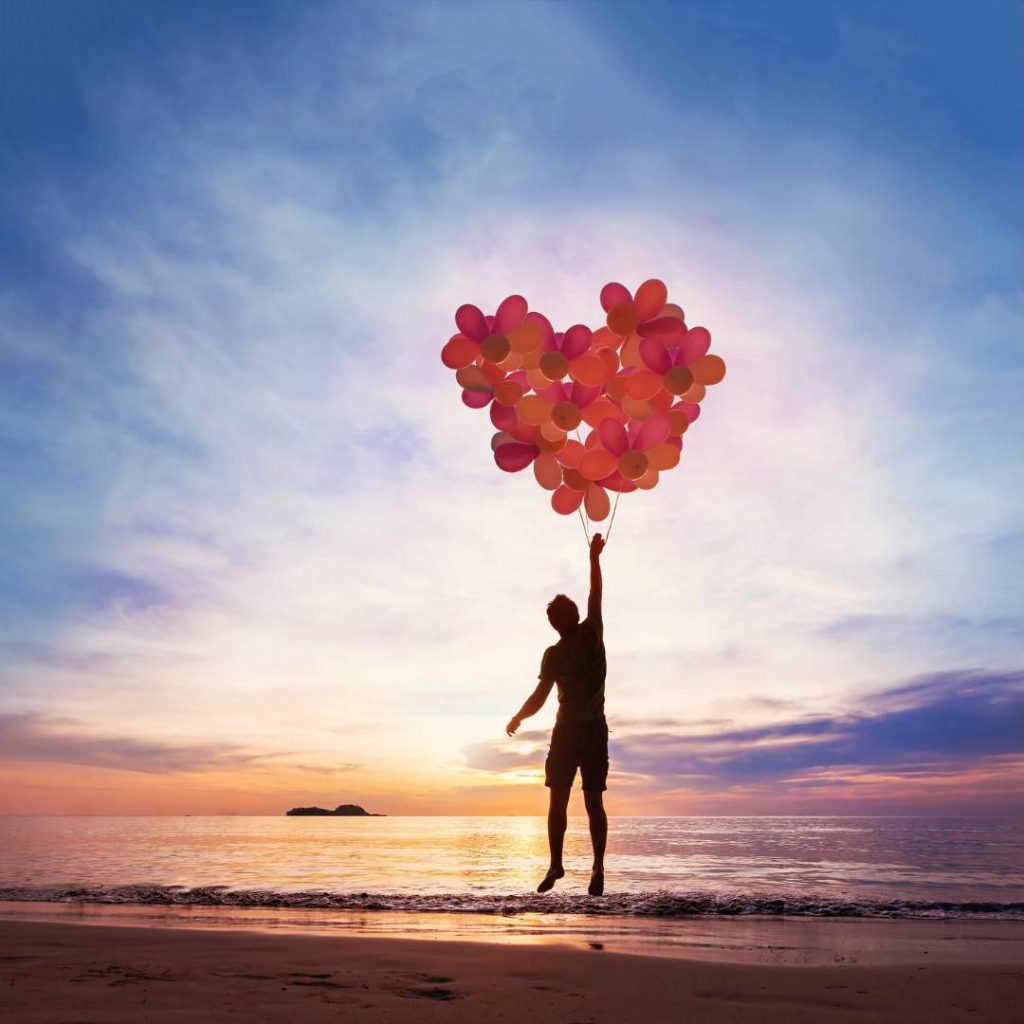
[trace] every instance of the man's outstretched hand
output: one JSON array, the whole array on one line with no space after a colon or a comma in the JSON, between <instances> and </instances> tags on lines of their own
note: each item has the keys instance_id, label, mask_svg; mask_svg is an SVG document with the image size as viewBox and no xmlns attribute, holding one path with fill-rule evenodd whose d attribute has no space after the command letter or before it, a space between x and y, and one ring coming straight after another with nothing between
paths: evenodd
<instances>
[{"instance_id":1,"label":"man's outstretched hand","mask_svg":"<svg viewBox=\"0 0 1024 1024\"><path fill-rule=\"evenodd\" d=\"M595 533L591 539L590 548L590 554L592 559L595 559L599 557L605 546L605 541L600 533Z\"/></svg>"},{"instance_id":2,"label":"man's outstretched hand","mask_svg":"<svg viewBox=\"0 0 1024 1024\"><path fill-rule=\"evenodd\" d=\"M508 736L512 737L519 728L521 724L521 720L518 716L514 716L508 723L506 726L506 732Z\"/></svg>"}]
</instances>

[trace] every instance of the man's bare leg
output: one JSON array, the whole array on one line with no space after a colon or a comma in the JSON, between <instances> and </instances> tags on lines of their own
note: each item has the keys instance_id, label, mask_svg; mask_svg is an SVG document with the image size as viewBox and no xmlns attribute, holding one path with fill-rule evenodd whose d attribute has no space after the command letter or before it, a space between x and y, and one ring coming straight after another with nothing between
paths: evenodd
<instances>
[{"instance_id":1,"label":"man's bare leg","mask_svg":"<svg viewBox=\"0 0 1024 1024\"><path fill-rule=\"evenodd\" d=\"M555 881L565 876L562 860L564 838L567 822L567 807L572 787L551 787L549 809L547 823L550 854L550 864L547 874L538 886L537 892L546 892L553 888Z\"/></svg>"},{"instance_id":2,"label":"man's bare leg","mask_svg":"<svg viewBox=\"0 0 1024 1024\"><path fill-rule=\"evenodd\" d=\"M604 857L607 840L607 817L603 804L603 794L599 791L584 791L584 795L594 855L592 876L588 891L590 895L601 896L604 890Z\"/></svg>"}]
</instances>

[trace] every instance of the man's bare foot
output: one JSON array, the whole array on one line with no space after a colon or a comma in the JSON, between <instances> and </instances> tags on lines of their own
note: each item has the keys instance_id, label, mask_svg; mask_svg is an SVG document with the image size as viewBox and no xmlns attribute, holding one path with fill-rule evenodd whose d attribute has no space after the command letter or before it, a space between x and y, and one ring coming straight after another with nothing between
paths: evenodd
<instances>
[{"instance_id":1,"label":"man's bare foot","mask_svg":"<svg viewBox=\"0 0 1024 1024\"><path fill-rule=\"evenodd\" d=\"M604 892L604 875L603 870L598 870L594 869L588 889L588 893L593 896L602 896Z\"/></svg>"},{"instance_id":2,"label":"man's bare foot","mask_svg":"<svg viewBox=\"0 0 1024 1024\"><path fill-rule=\"evenodd\" d=\"M537 891L542 894L552 889L557 880L563 878L565 873L563 868L560 867L556 868L551 868L538 886Z\"/></svg>"}]
</instances>

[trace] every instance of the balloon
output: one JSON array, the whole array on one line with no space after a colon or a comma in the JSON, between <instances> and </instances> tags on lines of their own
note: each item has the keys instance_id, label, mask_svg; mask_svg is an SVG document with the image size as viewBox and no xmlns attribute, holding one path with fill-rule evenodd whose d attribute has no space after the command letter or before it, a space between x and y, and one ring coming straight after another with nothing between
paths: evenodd
<instances>
[{"instance_id":1,"label":"balloon","mask_svg":"<svg viewBox=\"0 0 1024 1024\"><path fill-rule=\"evenodd\" d=\"M648 456L649 469L660 471L672 469L679 463L681 454L679 448L667 442L652 447L644 453Z\"/></svg>"},{"instance_id":2,"label":"balloon","mask_svg":"<svg viewBox=\"0 0 1024 1024\"><path fill-rule=\"evenodd\" d=\"M607 476L615 470L618 464L618 459L614 454L600 447L595 447L586 452L579 466L579 471L584 478L589 481L596 481Z\"/></svg>"},{"instance_id":3,"label":"balloon","mask_svg":"<svg viewBox=\"0 0 1024 1024\"><path fill-rule=\"evenodd\" d=\"M690 369L684 366L674 366L665 374L664 381L664 387L671 395L679 395L685 392L693 384L694 380L693 374Z\"/></svg>"},{"instance_id":4,"label":"balloon","mask_svg":"<svg viewBox=\"0 0 1024 1024\"><path fill-rule=\"evenodd\" d=\"M452 336L442 350L441 356L443 364L452 369L459 369L472 363L480 353L480 344L463 334L459 333Z\"/></svg>"},{"instance_id":5,"label":"balloon","mask_svg":"<svg viewBox=\"0 0 1024 1024\"><path fill-rule=\"evenodd\" d=\"M577 357L570 362L568 368L569 373L573 380L585 385L594 386L599 385L605 381L608 376L608 368L603 359L596 354L588 352Z\"/></svg>"},{"instance_id":6,"label":"balloon","mask_svg":"<svg viewBox=\"0 0 1024 1024\"><path fill-rule=\"evenodd\" d=\"M551 492L554 511L567 516L585 505L589 518L599 522L610 515L609 492L621 494L656 488L662 475L680 464L684 435L699 416L707 388L723 380L727 369L720 356L710 354L711 334L705 327L688 327L682 307L669 301L664 283L654 278L644 281L633 295L620 283L605 284L600 297L606 320L595 330L580 322L558 332L543 314L530 310L524 296L509 295L490 316L471 303L460 306L454 314L458 331L441 347L441 362L453 372L464 404L475 409L487 408L494 431L490 443L495 462L504 472L517 473L530 466L540 487Z\"/></svg>"},{"instance_id":7,"label":"balloon","mask_svg":"<svg viewBox=\"0 0 1024 1024\"><path fill-rule=\"evenodd\" d=\"M610 502L606 491L600 486L592 483L585 492L585 507L587 515L592 521L601 521L608 516L610 509Z\"/></svg>"},{"instance_id":8,"label":"balloon","mask_svg":"<svg viewBox=\"0 0 1024 1024\"><path fill-rule=\"evenodd\" d=\"M562 468L553 454L546 452L541 452L534 461L534 470L535 478L542 488L553 491L561 485L562 479Z\"/></svg>"},{"instance_id":9,"label":"balloon","mask_svg":"<svg viewBox=\"0 0 1024 1024\"><path fill-rule=\"evenodd\" d=\"M526 300L522 296L512 295L503 300L495 313L493 329L497 334L503 334L508 330L518 327L523 321L527 313L528 305Z\"/></svg>"},{"instance_id":10,"label":"balloon","mask_svg":"<svg viewBox=\"0 0 1024 1024\"><path fill-rule=\"evenodd\" d=\"M552 411L551 418L553 423L563 430L570 431L578 427L582 419L579 407L571 401L564 401L555 405Z\"/></svg>"},{"instance_id":11,"label":"balloon","mask_svg":"<svg viewBox=\"0 0 1024 1024\"><path fill-rule=\"evenodd\" d=\"M627 479L635 481L645 473L649 467L648 459L644 451L630 450L620 456L618 462L618 471Z\"/></svg>"},{"instance_id":12,"label":"balloon","mask_svg":"<svg viewBox=\"0 0 1024 1024\"><path fill-rule=\"evenodd\" d=\"M690 367L694 378L698 383L709 386L717 384L724 378L726 370L724 361L716 355L706 354L697 359Z\"/></svg>"},{"instance_id":13,"label":"balloon","mask_svg":"<svg viewBox=\"0 0 1024 1024\"><path fill-rule=\"evenodd\" d=\"M602 307L606 313L616 306L630 304L632 301L632 296L628 290L621 284L614 282L605 285L601 290L600 295L600 302Z\"/></svg>"},{"instance_id":14,"label":"balloon","mask_svg":"<svg viewBox=\"0 0 1024 1024\"><path fill-rule=\"evenodd\" d=\"M503 334L491 334L480 344L479 353L489 363L500 363L510 354L511 348L509 340Z\"/></svg>"},{"instance_id":15,"label":"balloon","mask_svg":"<svg viewBox=\"0 0 1024 1024\"><path fill-rule=\"evenodd\" d=\"M621 303L608 311L607 320L607 325L612 332L621 337L625 337L637 329L639 322L635 309L631 303Z\"/></svg>"},{"instance_id":16,"label":"balloon","mask_svg":"<svg viewBox=\"0 0 1024 1024\"><path fill-rule=\"evenodd\" d=\"M462 333L475 341L480 342L490 333L486 319L479 308L469 303L458 308L455 315L456 324Z\"/></svg>"},{"instance_id":17,"label":"balloon","mask_svg":"<svg viewBox=\"0 0 1024 1024\"><path fill-rule=\"evenodd\" d=\"M643 368L637 370L626 379L625 392L629 397L642 401L649 399L662 387L662 379L660 375L649 369Z\"/></svg>"},{"instance_id":18,"label":"balloon","mask_svg":"<svg viewBox=\"0 0 1024 1024\"><path fill-rule=\"evenodd\" d=\"M500 468L507 472L517 472L522 470L537 458L539 451L535 445L526 444L518 442L513 442L499 445L494 452L495 461Z\"/></svg>"},{"instance_id":19,"label":"balloon","mask_svg":"<svg viewBox=\"0 0 1024 1024\"><path fill-rule=\"evenodd\" d=\"M570 515L578 510L584 499L584 489L571 489L566 486L559 486L552 495L551 503L554 510L563 515Z\"/></svg>"},{"instance_id":20,"label":"balloon","mask_svg":"<svg viewBox=\"0 0 1024 1024\"><path fill-rule=\"evenodd\" d=\"M519 383L513 380L505 380L494 386L494 394L495 402L503 406L514 407L523 395L523 388Z\"/></svg>"},{"instance_id":21,"label":"balloon","mask_svg":"<svg viewBox=\"0 0 1024 1024\"><path fill-rule=\"evenodd\" d=\"M516 406L516 412L519 419L528 424L539 425L549 420L554 404L550 400L537 395L526 394L520 399Z\"/></svg>"},{"instance_id":22,"label":"balloon","mask_svg":"<svg viewBox=\"0 0 1024 1024\"><path fill-rule=\"evenodd\" d=\"M641 284L636 293L633 302L637 317L641 323L650 320L658 315L662 310L667 300L667 289L663 282L657 279L651 279Z\"/></svg>"},{"instance_id":23,"label":"balloon","mask_svg":"<svg viewBox=\"0 0 1024 1024\"><path fill-rule=\"evenodd\" d=\"M477 409L485 407L492 402L493 397L493 393L474 390L463 390L462 395L462 400L464 404L471 408Z\"/></svg>"},{"instance_id":24,"label":"balloon","mask_svg":"<svg viewBox=\"0 0 1024 1024\"><path fill-rule=\"evenodd\" d=\"M559 351L548 351L541 356L539 370L548 381L560 381L569 370L569 362L564 353Z\"/></svg>"}]
</instances>

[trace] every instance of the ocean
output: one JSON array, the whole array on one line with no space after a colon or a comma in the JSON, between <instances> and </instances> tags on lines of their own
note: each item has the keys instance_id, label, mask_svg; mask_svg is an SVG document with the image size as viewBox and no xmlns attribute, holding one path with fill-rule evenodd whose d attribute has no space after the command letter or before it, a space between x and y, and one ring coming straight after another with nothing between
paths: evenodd
<instances>
[{"instance_id":1,"label":"ocean","mask_svg":"<svg viewBox=\"0 0 1024 1024\"><path fill-rule=\"evenodd\" d=\"M1008 819L919 817L635 817L611 819L605 898L586 896L590 857L586 818L570 818L566 842L566 878L553 893L538 895L534 890L547 864L545 820L538 817L469 817L290 818L262 816L110 817L0 817L0 900L136 906L312 909L369 915L379 911L503 915L588 915L643 917L739 916L1024 919L1024 823Z\"/></svg>"}]
</instances>

